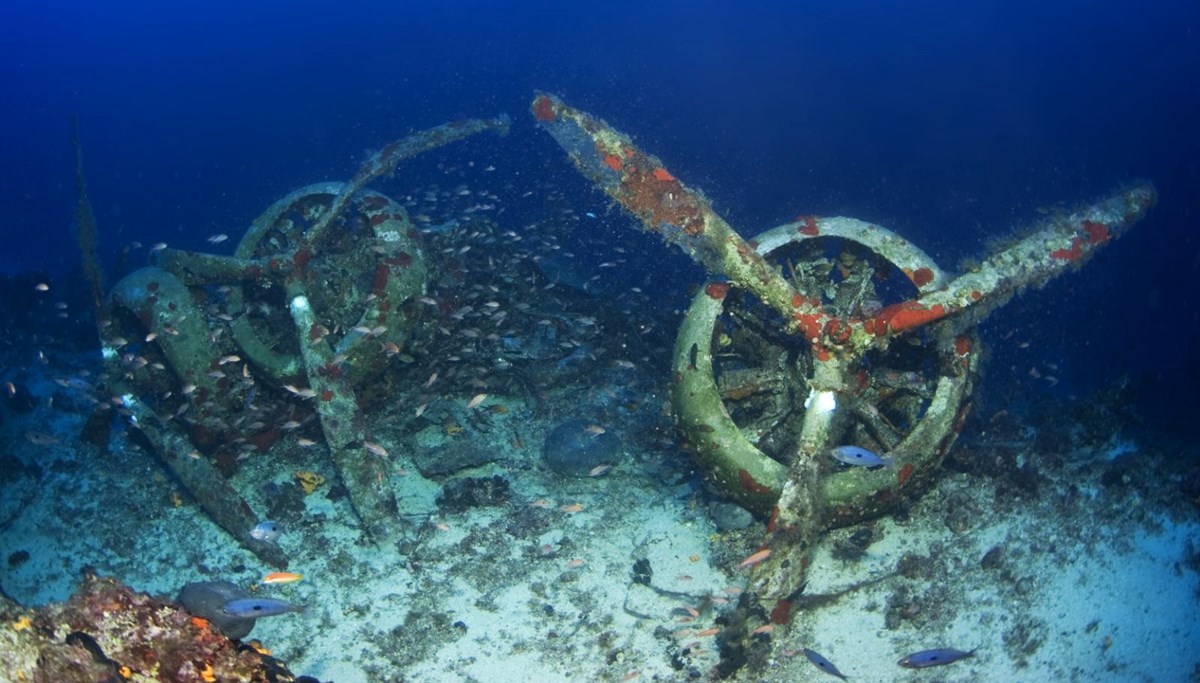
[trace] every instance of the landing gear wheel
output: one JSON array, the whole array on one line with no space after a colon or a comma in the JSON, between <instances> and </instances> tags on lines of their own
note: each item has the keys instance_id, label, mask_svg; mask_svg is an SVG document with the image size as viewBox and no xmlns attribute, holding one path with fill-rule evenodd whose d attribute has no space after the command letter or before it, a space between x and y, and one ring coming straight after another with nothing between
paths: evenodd
<instances>
[{"instance_id":1,"label":"landing gear wheel","mask_svg":"<svg viewBox=\"0 0 1200 683\"><path fill-rule=\"evenodd\" d=\"M783 319L745 292L712 282L696 295L681 326L674 353L671 399L678 427L690 451L719 488L759 514L769 514L782 492L790 467L797 458L817 458L828 526L840 526L885 513L903 495L915 493L932 482L934 470L952 443L964 418L979 357L979 343L974 331L956 335L942 333L936 325L914 331L891 342L825 349L787 331ZM824 308L843 320L876 316L885 298L909 299L915 284L898 274L917 272L941 273L928 257L884 229L849 219L824 219L820 237L806 236L794 223L774 228L752 241L764 257L778 266L802 295L819 298ZM870 470L861 467L845 468L828 456L830 448L853 444L891 457L893 466Z\"/></svg>"},{"instance_id":2,"label":"landing gear wheel","mask_svg":"<svg viewBox=\"0 0 1200 683\"><path fill-rule=\"evenodd\" d=\"M301 188L278 201L253 222L236 249L235 257L269 262L269 272L286 271L291 281L282 283L267 276L234 286L230 293L231 309L242 311L231 325L238 346L259 366L280 383L292 383L305 376L299 345L327 335L337 354L345 356L352 381L356 383L379 367L385 350L396 353L409 337L413 321L403 305L411 298L423 293L427 278L425 261L416 239L417 234L404 209L388 197L368 190L360 191L343 214L329 226L322 219L344 186L340 183L324 183ZM310 339L299 339L294 335L279 336L278 331L295 329L289 313L289 293L300 289L309 300L322 326L309 331ZM290 269L278 264L280 260L290 261Z\"/></svg>"}]
</instances>

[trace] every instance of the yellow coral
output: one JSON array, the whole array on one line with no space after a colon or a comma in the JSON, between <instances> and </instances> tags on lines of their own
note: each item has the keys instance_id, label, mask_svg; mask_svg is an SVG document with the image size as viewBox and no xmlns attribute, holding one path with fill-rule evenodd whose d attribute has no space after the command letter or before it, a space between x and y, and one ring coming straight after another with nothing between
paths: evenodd
<instances>
[{"instance_id":1,"label":"yellow coral","mask_svg":"<svg viewBox=\"0 0 1200 683\"><path fill-rule=\"evenodd\" d=\"M20 617L13 623L12 628L17 631L22 631L31 628L32 622L29 616L24 615Z\"/></svg>"},{"instance_id":2,"label":"yellow coral","mask_svg":"<svg viewBox=\"0 0 1200 683\"><path fill-rule=\"evenodd\" d=\"M199 672L202 679L208 683L214 683L217 679L214 673L212 663L206 662L204 668Z\"/></svg>"},{"instance_id":3,"label":"yellow coral","mask_svg":"<svg viewBox=\"0 0 1200 683\"><path fill-rule=\"evenodd\" d=\"M294 477L306 494L311 494L326 481L324 477L316 473L309 471L298 471L294 473Z\"/></svg>"}]
</instances>

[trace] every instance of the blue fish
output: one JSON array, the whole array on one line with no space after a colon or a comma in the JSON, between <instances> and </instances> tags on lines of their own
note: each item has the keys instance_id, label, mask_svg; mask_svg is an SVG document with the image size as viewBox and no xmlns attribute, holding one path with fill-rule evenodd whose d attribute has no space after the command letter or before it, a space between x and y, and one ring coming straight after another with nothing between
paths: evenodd
<instances>
[{"instance_id":1,"label":"blue fish","mask_svg":"<svg viewBox=\"0 0 1200 683\"><path fill-rule=\"evenodd\" d=\"M893 461L891 457L879 455L867 449L851 445L843 445L832 449L831 453L835 459L847 465L871 468L877 467L892 466Z\"/></svg>"},{"instance_id":2,"label":"blue fish","mask_svg":"<svg viewBox=\"0 0 1200 683\"><path fill-rule=\"evenodd\" d=\"M906 668L917 669L950 664L973 655L976 649L966 652L951 648L938 648L913 653L899 660L898 664Z\"/></svg>"},{"instance_id":3,"label":"blue fish","mask_svg":"<svg viewBox=\"0 0 1200 683\"><path fill-rule=\"evenodd\" d=\"M842 680L848 680L846 676L839 671L835 665L823 656L811 649L805 648L803 652L810 662L826 673Z\"/></svg>"},{"instance_id":4,"label":"blue fish","mask_svg":"<svg viewBox=\"0 0 1200 683\"><path fill-rule=\"evenodd\" d=\"M268 598L241 598L226 602L220 607L221 612L228 616L240 618L257 618L303 611L304 607L299 607L280 600Z\"/></svg>"}]
</instances>

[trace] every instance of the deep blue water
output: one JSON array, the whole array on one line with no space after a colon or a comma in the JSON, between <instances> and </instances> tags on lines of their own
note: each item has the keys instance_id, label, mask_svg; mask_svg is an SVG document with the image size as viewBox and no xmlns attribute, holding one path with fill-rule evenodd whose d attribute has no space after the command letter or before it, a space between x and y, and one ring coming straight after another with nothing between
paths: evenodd
<instances>
[{"instance_id":1,"label":"deep blue water","mask_svg":"<svg viewBox=\"0 0 1200 683\"><path fill-rule=\"evenodd\" d=\"M1185 2L546 3L445 2L419 8L410 3L177 1L98 3L47 0L0 5L0 186L1 272L42 268L62 275L79 261L70 226L75 198L69 116L79 115L90 193L107 259L133 240L199 249L213 232L237 234L269 203L300 184L348 178L371 150L415 130L461 117L509 113L517 121L507 139L479 138L418 160L390 188L445 182L436 164L472 160L498 167L485 181L512 199L528 189L560 188L579 211L604 209L604 201L570 167L560 149L533 124L527 110L534 89L549 90L631 134L688 185L702 188L732 225L747 236L800 214L849 215L882 224L916 241L948 268L1056 201L1075 205L1139 178L1155 182L1161 201L1145 222L1077 273L1016 301L989 322L992 380L1049 361L1060 367L1056 391L1079 394L1130 376L1147 418L1181 429L1197 410L1200 248L1195 237L1200 180L1200 4ZM696 274L683 256L627 229L624 217L605 219L610 238L671 264L654 283L663 298L680 300Z\"/></svg>"}]
</instances>

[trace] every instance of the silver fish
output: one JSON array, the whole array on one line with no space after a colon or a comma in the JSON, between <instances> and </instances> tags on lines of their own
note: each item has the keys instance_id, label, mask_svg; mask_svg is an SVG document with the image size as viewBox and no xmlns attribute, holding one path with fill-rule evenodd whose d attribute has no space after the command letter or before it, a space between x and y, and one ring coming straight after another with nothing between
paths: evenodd
<instances>
[{"instance_id":1,"label":"silver fish","mask_svg":"<svg viewBox=\"0 0 1200 683\"><path fill-rule=\"evenodd\" d=\"M831 454L838 461L851 466L875 467L892 466L892 457L881 456L867 449L851 445L843 445L832 449Z\"/></svg>"},{"instance_id":2,"label":"silver fish","mask_svg":"<svg viewBox=\"0 0 1200 683\"><path fill-rule=\"evenodd\" d=\"M913 653L899 660L898 664L906 668L917 669L950 664L973 655L976 649L966 652L951 648L938 648Z\"/></svg>"},{"instance_id":3,"label":"silver fish","mask_svg":"<svg viewBox=\"0 0 1200 683\"><path fill-rule=\"evenodd\" d=\"M249 533L250 536L257 540L269 542L275 542L283 534L283 528L279 523L268 520L258 523Z\"/></svg>"}]
</instances>

